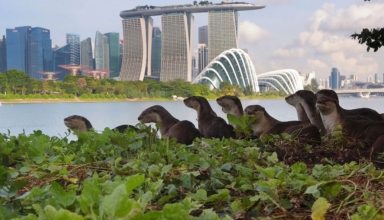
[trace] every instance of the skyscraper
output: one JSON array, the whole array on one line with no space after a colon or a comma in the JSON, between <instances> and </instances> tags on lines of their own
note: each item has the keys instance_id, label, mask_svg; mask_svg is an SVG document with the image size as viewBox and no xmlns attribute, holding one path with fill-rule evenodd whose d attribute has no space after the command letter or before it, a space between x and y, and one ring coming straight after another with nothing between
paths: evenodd
<instances>
[{"instance_id":1,"label":"skyscraper","mask_svg":"<svg viewBox=\"0 0 384 220\"><path fill-rule=\"evenodd\" d=\"M6 39L4 35L3 36L2 40L1 38L0 41L0 73L4 73L7 69L6 56Z\"/></svg>"},{"instance_id":2,"label":"skyscraper","mask_svg":"<svg viewBox=\"0 0 384 220\"><path fill-rule=\"evenodd\" d=\"M208 49L205 44L198 44L198 74L200 74L204 68L208 65Z\"/></svg>"},{"instance_id":3,"label":"skyscraper","mask_svg":"<svg viewBox=\"0 0 384 220\"><path fill-rule=\"evenodd\" d=\"M30 34L29 44L28 61L28 69L27 73L31 78L38 79L42 79L43 75L39 72L48 71L52 71L52 64L53 66L52 57L52 45L50 37L50 32L48 29L37 27L31 29Z\"/></svg>"},{"instance_id":4,"label":"skyscraper","mask_svg":"<svg viewBox=\"0 0 384 220\"><path fill-rule=\"evenodd\" d=\"M109 76L114 78L115 77L119 77L120 73L120 69L119 58L120 54L119 33L112 32L110 33L103 34L107 37L109 49L109 70L111 70L112 71Z\"/></svg>"},{"instance_id":5,"label":"skyscraper","mask_svg":"<svg viewBox=\"0 0 384 220\"><path fill-rule=\"evenodd\" d=\"M81 51L80 65L85 69L94 70L93 61L92 45L91 38L88 37L88 38L82 41L81 42L81 47L80 45Z\"/></svg>"},{"instance_id":6,"label":"skyscraper","mask_svg":"<svg viewBox=\"0 0 384 220\"><path fill-rule=\"evenodd\" d=\"M161 66L160 81L168 81L178 79L182 79L186 81L191 81L192 65L191 66L192 58L192 33L194 21L194 16L190 13L181 12L177 13L163 14L162 17L162 35Z\"/></svg>"},{"instance_id":7,"label":"skyscraper","mask_svg":"<svg viewBox=\"0 0 384 220\"><path fill-rule=\"evenodd\" d=\"M213 10L208 12L208 45L209 49L208 58L208 62L210 62L224 51L234 48L238 48L238 12L234 10L227 10L213 11Z\"/></svg>"},{"instance_id":8,"label":"skyscraper","mask_svg":"<svg viewBox=\"0 0 384 220\"><path fill-rule=\"evenodd\" d=\"M59 80L63 80L66 75L68 75L68 70L65 69L60 67L59 65L67 65L70 63L71 57L71 48L69 44L59 48L54 48L53 51L53 71L55 72L59 72L56 76Z\"/></svg>"},{"instance_id":9,"label":"skyscraper","mask_svg":"<svg viewBox=\"0 0 384 220\"><path fill-rule=\"evenodd\" d=\"M151 50L152 42L152 28L153 22L152 18L148 17L139 17L135 16L126 18L122 21L123 23L124 44L123 53L122 68L121 66L120 80L127 80L131 81L142 80L144 79L144 75L151 72L151 60L150 55L152 54Z\"/></svg>"},{"instance_id":10,"label":"skyscraper","mask_svg":"<svg viewBox=\"0 0 384 220\"><path fill-rule=\"evenodd\" d=\"M31 28L30 26L25 26L21 27L17 27L13 29L6 29L6 52L7 66L7 70L14 69L20 70L27 73L28 69L28 44Z\"/></svg>"},{"instance_id":11,"label":"skyscraper","mask_svg":"<svg viewBox=\"0 0 384 220\"><path fill-rule=\"evenodd\" d=\"M109 49L108 38L100 33L99 31L96 32L95 43L95 70L109 70Z\"/></svg>"},{"instance_id":12,"label":"skyscraper","mask_svg":"<svg viewBox=\"0 0 384 220\"><path fill-rule=\"evenodd\" d=\"M75 65L80 65L80 36L77 34L67 33L66 36L66 43L70 45L70 63L68 64Z\"/></svg>"},{"instance_id":13,"label":"skyscraper","mask_svg":"<svg viewBox=\"0 0 384 220\"><path fill-rule=\"evenodd\" d=\"M338 69L336 68L332 68L331 75L331 88L334 89L339 89L341 84L340 83L340 73Z\"/></svg>"},{"instance_id":14,"label":"skyscraper","mask_svg":"<svg viewBox=\"0 0 384 220\"><path fill-rule=\"evenodd\" d=\"M198 30L198 44L205 44L208 48L208 27L206 24L205 26L199 27Z\"/></svg>"},{"instance_id":15,"label":"skyscraper","mask_svg":"<svg viewBox=\"0 0 384 220\"><path fill-rule=\"evenodd\" d=\"M161 65L161 33L160 28L156 27L153 27L152 43L152 47L151 66L151 76L158 77L160 77Z\"/></svg>"}]
</instances>

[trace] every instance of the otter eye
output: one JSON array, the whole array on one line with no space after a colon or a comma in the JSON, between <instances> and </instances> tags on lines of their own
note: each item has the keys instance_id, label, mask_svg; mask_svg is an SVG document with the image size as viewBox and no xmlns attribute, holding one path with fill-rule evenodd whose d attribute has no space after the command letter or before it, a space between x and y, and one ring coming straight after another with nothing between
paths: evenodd
<instances>
[{"instance_id":1,"label":"otter eye","mask_svg":"<svg viewBox=\"0 0 384 220\"><path fill-rule=\"evenodd\" d=\"M157 112L159 111L155 108L154 107L153 112Z\"/></svg>"}]
</instances>

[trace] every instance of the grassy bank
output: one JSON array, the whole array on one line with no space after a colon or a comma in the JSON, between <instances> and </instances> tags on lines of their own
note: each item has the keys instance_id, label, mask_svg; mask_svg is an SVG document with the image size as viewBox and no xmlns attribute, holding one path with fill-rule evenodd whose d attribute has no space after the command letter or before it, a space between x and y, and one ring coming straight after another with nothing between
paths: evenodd
<instances>
[{"instance_id":1,"label":"grassy bank","mask_svg":"<svg viewBox=\"0 0 384 220\"><path fill-rule=\"evenodd\" d=\"M197 140L190 146L181 145L174 142L156 138L156 131L144 126L139 132L129 131L123 134L113 132L107 128L102 134L91 132L78 134L78 141L69 141L65 138L49 137L38 131L30 135L9 136L5 134L0 134L0 219L129 219L138 220L167 219L238 219L351 219L356 220L371 219L376 220L383 219L384 171L376 168L370 163L364 160L339 164L330 159L322 158L314 164L309 164L304 161L294 161L286 162L283 154L276 153L276 145L285 144L297 150L295 142L288 137L282 139L256 140ZM300 150L303 155L313 153L309 146Z\"/></svg>"}]
</instances>

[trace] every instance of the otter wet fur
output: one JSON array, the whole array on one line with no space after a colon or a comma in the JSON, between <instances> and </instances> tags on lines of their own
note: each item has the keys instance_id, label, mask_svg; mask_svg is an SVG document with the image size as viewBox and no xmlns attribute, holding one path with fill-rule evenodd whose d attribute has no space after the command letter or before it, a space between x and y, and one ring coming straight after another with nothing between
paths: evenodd
<instances>
[{"instance_id":1,"label":"otter wet fur","mask_svg":"<svg viewBox=\"0 0 384 220\"><path fill-rule=\"evenodd\" d=\"M321 90L316 93L317 100L316 107L319 111L324 125L328 134L332 133L335 126L340 125L342 126L342 132L345 137L353 138L361 141L371 148L371 152L375 153L384 152L384 122L375 121L369 120L352 120L346 116L342 108L340 107L338 98L336 93L332 90Z\"/></svg>"},{"instance_id":2,"label":"otter wet fur","mask_svg":"<svg viewBox=\"0 0 384 220\"><path fill-rule=\"evenodd\" d=\"M293 94L285 98L285 100L289 105L293 106L296 110L297 116L299 121L308 122L310 122L309 118L308 118L304 108L296 98L295 100L295 94Z\"/></svg>"},{"instance_id":3,"label":"otter wet fur","mask_svg":"<svg viewBox=\"0 0 384 220\"><path fill-rule=\"evenodd\" d=\"M258 137L262 137L264 135L274 134L281 135L282 133L286 133L292 135L298 139L299 143L305 144L309 144L314 146L318 146L321 142L321 136L319 131L317 127L307 122L296 121L292 121L282 122L270 116L266 110L262 106L258 105L250 105L245 108L244 113L251 116L258 115L257 119L253 122L252 126L253 134Z\"/></svg>"},{"instance_id":4,"label":"otter wet fur","mask_svg":"<svg viewBox=\"0 0 384 220\"><path fill-rule=\"evenodd\" d=\"M176 138L177 142L182 144L191 145L196 138L200 138L200 133L199 131L192 122L186 120L180 121L172 116L165 108L159 105L155 105L144 110L137 119L142 123L150 123L161 122L160 132L163 137L170 138Z\"/></svg>"},{"instance_id":5,"label":"otter wet fur","mask_svg":"<svg viewBox=\"0 0 384 220\"><path fill-rule=\"evenodd\" d=\"M67 117L64 119L64 123L69 129L74 130L81 132L86 132L93 128L93 127L89 120L86 118L82 116L77 115L74 115ZM123 132L128 128L133 129L137 131L139 129L131 125L121 125L111 130L115 130L121 133L125 133Z\"/></svg>"},{"instance_id":6,"label":"otter wet fur","mask_svg":"<svg viewBox=\"0 0 384 220\"><path fill-rule=\"evenodd\" d=\"M243 109L242 104L239 98L235 96L226 95L216 99L216 102L222 107L222 111L227 114L231 114L237 117L238 118L242 117L244 113L243 114ZM246 136L245 135L243 132L236 132L236 137L237 139L241 139ZM232 124L233 127L237 128L237 126Z\"/></svg>"},{"instance_id":7,"label":"otter wet fur","mask_svg":"<svg viewBox=\"0 0 384 220\"><path fill-rule=\"evenodd\" d=\"M202 137L207 138L236 138L236 134L235 134L233 126L228 124L223 118L217 116L217 115L212 109L209 103L206 98L199 96L193 96L188 98L184 99L184 104L188 107L196 110L197 112L198 128Z\"/></svg>"},{"instance_id":8,"label":"otter wet fur","mask_svg":"<svg viewBox=\"0 0 384 220\"><path fill-rule=\"evenodd\" d=\"M288 104L292 103L297 105L294 106L299 114L299 110L302 116L300 117L304 118L303 114L304 116L305 114L305 118L308 118L309 122L317 127L320 131L321 135L325 135L326 131L322 121L321 117L316 108L316 98L315 94L311 91L307 90L300 90L293 94L291 95L286 98L285 99ZM303 108L304 112L303 113L301 108ZM303 120L298 119L301 121ZM298 106L300 107L295 107Z\"/></svg>"}]
</instances>

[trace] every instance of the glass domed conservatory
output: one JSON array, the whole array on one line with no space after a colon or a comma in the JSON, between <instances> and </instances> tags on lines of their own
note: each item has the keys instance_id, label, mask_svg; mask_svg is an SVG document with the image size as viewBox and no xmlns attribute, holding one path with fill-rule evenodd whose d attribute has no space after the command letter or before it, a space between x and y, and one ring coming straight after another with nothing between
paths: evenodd
<instances>
[{"instance_id":1,"label":"glass domed conservatory","mask_svg":"<svg viewBox=\"0 0 384 220\"><path fill-rule=\"evenodd\" d=\"M299 74L296 70L288 69L273 71L257 75L253 64L248 54L240 49L231 49L223 52L209 63L192 83L208 84L211 89L218 88L219 90L221 82L228 82L233 85L239 85L244 90L248 87L252 89L255 92L260 92L259 83L267 84L277 91L283 90L288 94L292 94L299 90L303 89L303 85Z\"/></svg>"}]
</instances>

